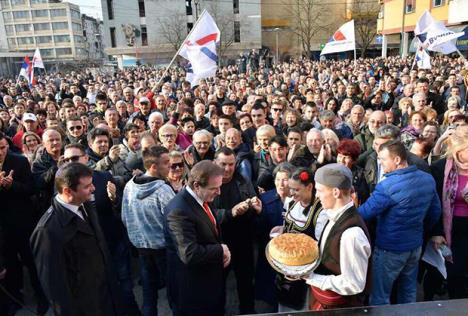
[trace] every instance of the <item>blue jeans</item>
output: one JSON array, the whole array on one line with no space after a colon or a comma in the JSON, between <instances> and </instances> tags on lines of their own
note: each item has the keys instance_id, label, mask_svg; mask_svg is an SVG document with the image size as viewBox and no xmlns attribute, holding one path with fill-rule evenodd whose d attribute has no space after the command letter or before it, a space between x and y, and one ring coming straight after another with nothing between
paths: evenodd
<instances>
[{"instance_id":1,"label":"blue jeans","mask_svg":"<svg viewBox=\"0 0 468 316\"><path fill-rule=\"evenodd\" d=\"M166 264L166 253L165 249L138 249L139 254L140 270L143 293L143 316L154 316L158 314L157 304L158 298L158 290L165 286Z\"/></svg>"},{"instance_id":2,"label":"blue jeans","mask_svg":"<svg viewBox=\"0 0 468 316\"><path fill-rule=\"evenodd\" d=\"M390 304L390 297L393 285L396 284L397 296L397 304L416 302L418 265L421 253L421 246L414 250L400 253L380 249L375 247L373 256L372 279L372 288L369 303L372 305L377 305Z\"/></svg>"}]
</instances>

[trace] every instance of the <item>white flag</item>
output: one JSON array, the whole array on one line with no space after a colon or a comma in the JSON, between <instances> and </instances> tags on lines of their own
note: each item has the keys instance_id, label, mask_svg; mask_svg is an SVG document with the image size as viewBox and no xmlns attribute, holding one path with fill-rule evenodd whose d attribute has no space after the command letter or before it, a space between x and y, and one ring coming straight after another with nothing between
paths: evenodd
<instances>
[{"instance_id":1,"label":"white flag","mask_svg":"<svg viewBox=\"0 0 468 316\"><path fill-rule=\"evenodd\" d=\"M40 68L45 69L44 65L40 52L39 48L36 48L33 58L32 63L33 64L33 68Z\"/></svg>"},{"instance_id":2,"label":"white flag","mask_svg":"<svg viewBox=\"0 0 468 316\"><path fill-rule=\"evenodd\" d=\"M454 40L459 37L464 35L464 32L460 32L456 33L446 28L442 22L435 20L427 10L426 10L420 18L417 23L415 29L415 34L421 43L423 47L429 50L439 52L444 54L448 54L453 52L457 50L456 45Z\"/></svg>"},{"instance_id":3,"label":"white flag","mask_svg":"<svg viewBox=\"0 0 468 316\"><path fill-rule=\"evenodd\" d=\"M337 31L336 31L322 50L321 55L352 50L355 50L355 38L354 23L354 19L342 25Z\"/></svg>"},{"instance_id":4,"label":"white flag","mask_svg":"<svg viewBox=\"0 0 468 316\"><path fill-rule=\"evenodd\" d=\"M216 74L218 58L216 50L216 43L218 43L220 39L220 32L214 20L208 12L204 11L200 17L198 22L184 43L179 54L190 62L191 68L187 73L187 79L192 85L196 85L199 79L212 77Z\"/></svg>"},{"instance_id":5,"label":"white flag","mask_svg":"<svg viewBox=\"0 0 468 316\"><path fill-rule=\"evenodd\" d=\"M431 69L430 56L426 51L426 50L421 47L419 47L416 53L415 59L416 57L416 63L418 67L418 69Z\"/></svg>"}]
</instances>

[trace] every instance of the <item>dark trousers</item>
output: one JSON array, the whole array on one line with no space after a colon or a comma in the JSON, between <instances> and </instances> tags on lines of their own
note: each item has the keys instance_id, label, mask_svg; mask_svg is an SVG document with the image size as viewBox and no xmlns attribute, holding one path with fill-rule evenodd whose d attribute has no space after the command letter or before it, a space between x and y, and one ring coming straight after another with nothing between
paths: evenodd
<instances>
[{"instance_id":1,"label":"dark trousers","mask_svg":"<svg viewBox=\"0 0 468 316\"><path fill-rule=\"evenodd\" d=\"M140 266L141 279L143 290L143 316L154 316L158 314L157 304L158 300L158 290L165 286L166 264L166 249L143 249L138 249Z\"/></svg>"},{"instance_id":2,"label":"dark trousers","mask_svg":"<svg viewBox=\"0 0 468 316\"><path fill-rule=\"evenodd\" d=\"M462 217L453 217L452 236L452 243L451 248L453 255L453 263L446 262L447 272L447 286L450 299L457 299L468 298L468 251L467 247L468 243L468 218Z\"/></svg>"},{"instance_id":3,"label":"dark trousers","mask_svg":"<svg viewBox=\"0 0 468 316\"><path fill-rule=\"evenodd\" d=\"M250 314L255 313L254 292L254 266L253 245L253 241L249 240L241 242L230 242L226 238L226 243L231 252L231 262L226 272L226 278L231 268L235 274L239 303L239 310L240 314Z\"/></svg>"},{"instance_id":4,"label":"dark trousers","mask_svg":"<svg viewBox=\"0 0 468 316\"><path fill-rule=\"evenodd\" d=\"M141 315L133 291L134 284L133 283L131 269L130 244L125 235L125 237L115 241L109 242L109 249L116 274L118 279L123 300L122 304L126 310L126 314L132 316L137 315Z\"/></svg>"},{"instance_id":5,"label":"dark trousers","mask_svg":"<svg viewBox=\"0 0 468 316\"><path fill-rule=\"evenodd\" d=\"M46 302L47 300L40 283L29 242L29 232L19 229L18 230L5 232L5 254L6 262L5 267L7 271L5 279L3 283L8 292L21 302L23 301L23 296L22 292L23 286L23 264L28 270L29 276L31 284L38 302ZM10 304L16 304L12 300Z\"/></svg>"}]
</instances>

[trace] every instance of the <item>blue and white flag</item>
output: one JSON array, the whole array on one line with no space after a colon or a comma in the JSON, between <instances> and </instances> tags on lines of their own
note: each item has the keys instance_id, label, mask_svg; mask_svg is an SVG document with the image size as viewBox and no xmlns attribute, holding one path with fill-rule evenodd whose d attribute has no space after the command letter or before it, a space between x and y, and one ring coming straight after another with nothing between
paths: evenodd
<instances>
[{"instance_id":1,"label":"blue and white flag","mask_svg":"<svg viewBox=\"0 0 468 316\"><path fill-rule=\"evenodd\" d=\"M420 18L417 23L414 32L416 36L420 42L422 47L429 50L439 52L444 54L448 54L457 51L455 40L457 38L464 35L464 32L458 32L456 33L446 28L446 26L441 22L434 19L430 13L426 10Z\"/></svg>"},{"instance_id":2,"label":"blue and white flag","mask_svg":"<svg viewBox=\"0 0 468 316\"><path fill-rule=\"evenodd\" d=\"M187 73L187 79L192 85L196 85L200 79L211 77L215 76L217 68L218 58L216 50L216 45L220 40L220 32L214 20L208 12L204 11L200 17L199 20L181 48L179 55L188 60L191 66L191 71Z\"/></svg>"},{"instance_id":3,"label":"blue and white flag","mask_svg":"<svg viewBox=\"0 0 468 316\"><path fill-rule=\"evenodd\" d=\"M416 52L416 56L415 56L417 67L418 65L418 69L431 69L430 56L423 47L419 47L417 51Z\"/></svg>"}]
</instances>

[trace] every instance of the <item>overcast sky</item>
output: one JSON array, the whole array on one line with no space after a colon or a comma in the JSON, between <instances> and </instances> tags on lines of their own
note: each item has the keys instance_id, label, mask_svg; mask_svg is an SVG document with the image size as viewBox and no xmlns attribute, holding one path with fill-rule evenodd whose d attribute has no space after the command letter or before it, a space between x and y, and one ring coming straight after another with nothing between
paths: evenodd
<instances>
[{"instance_id":1,"label":"overcast sky","mask_svg":"<svg viewBox=\"0 0 468 316\"><path fill-rule=\"evenodd\" d=\"M102 19L101 1L99 0L64 0L64 2L68 2L79 5L80 6L80 10L82 14L85 14L93 17Z\"/></svg>"}]
</instances>

